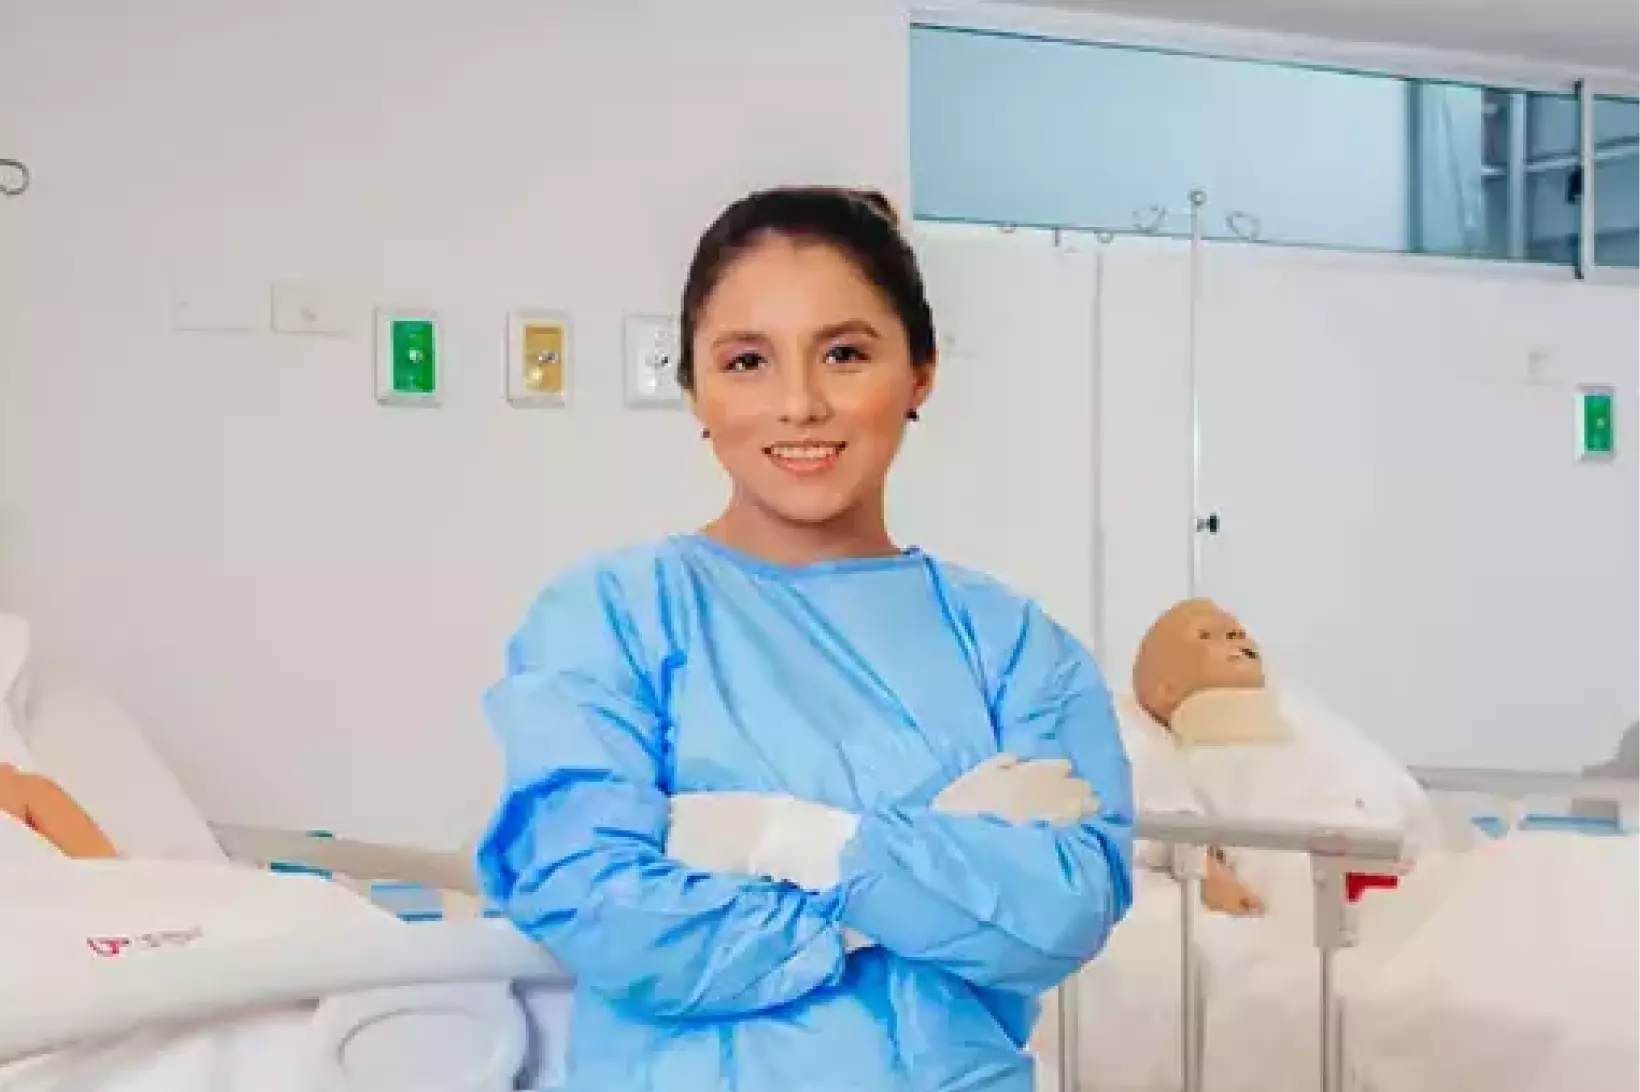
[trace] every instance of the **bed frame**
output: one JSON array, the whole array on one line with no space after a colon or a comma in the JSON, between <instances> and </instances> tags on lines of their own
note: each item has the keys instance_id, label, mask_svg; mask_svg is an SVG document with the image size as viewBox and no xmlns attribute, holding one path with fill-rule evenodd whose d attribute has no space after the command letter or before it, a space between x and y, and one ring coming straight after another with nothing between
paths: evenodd
<instances>
[{"instance_id":1,"label":"bed frame","mask_svg":"<svg viewBox=\"0 0 1640 1092\"><path fill-rule=\"evenodd\" d=\"M404 1092L402 1070L390 1081L357 1058L378 1058L409 1050L453 1067L416 1087L452 1092L513 1092L520 1088L548 1090L561 1080L563 1044L552 1027L541 1026L538 1001L566 1000L572 981L553 959L504 920L476 916L468 920L429 921L395 929L350 929L222 951L178 951L155 963L115 962L48 999L34 998L0 1028L0 1063L160 1025L184 1025L230 1012L315 1002L336 1057L330 1084L340 1092ZM1201 1092L1204 1054L1202 980L1195 935L1204 862L1208 846L1306 854L1315 878L1315 938L1321 1006L1319 1087L1325 1092L1343 1092L1344 1056L1341 1007L1334 968L1337 952L1356 943L1355 917L1345 878L1352 874L1395 876L1407 870L1407 846L1382 831L1279 823L1228 822L1187 815L1144 813L1138 818L1136 836L1172 846L1180 884L1182 1032L1179 1047L1184 1092ZM362 882L389 881L478 896L468 857L311 834L225 825L214 829L233 860L264 867L293 865ZM1433 793L1491 798L1512 822L1525 800L1607 800L1632 824L1639 781L1464 770L1413 771ZM1062 987L1057 998L1060 1092L1077 1092L1077 990Z\"/></svg>"},{"instance_id":2,"label":"bed frame","mask_svg":"<svg viewBox=\"0 0 1640 1092\"><path fill-rule=\"evenodd\" d=\"M1320 1067L1317 1086L1324 1092L1344 1092L1345 1058L1342 1003L1337 990L1336 961L1338 952L1357 943L1356 915L1347 880L1350 875L1397 876L1409 870L1408 847L1397 837L1371 830L1261 822L1236 822L1184 815L1140 814L1135 836L1172 847L1175 873L1180 879L1181 1016L1180 1065L1183 1092L1202 1092L1204 1076L1204 1002L1196 926L1201 909L1200 890L1208 847L1301 853L1308 856L1314 881L1315 945L1318 961ZM1640 781L1632 779L1455 768L1413 768L1412 775L1439 801L1449 820L1468 826L1476 812L1462 803L1477 800L1496 813L1506 831L1515 829L1533 804L1595 801L1610 805L1617 817L1616 829L1633 832ZM1077 990L1062 987L1058 994L1060 1092L1078 1092Z\"/></svg>"}]
</instances>

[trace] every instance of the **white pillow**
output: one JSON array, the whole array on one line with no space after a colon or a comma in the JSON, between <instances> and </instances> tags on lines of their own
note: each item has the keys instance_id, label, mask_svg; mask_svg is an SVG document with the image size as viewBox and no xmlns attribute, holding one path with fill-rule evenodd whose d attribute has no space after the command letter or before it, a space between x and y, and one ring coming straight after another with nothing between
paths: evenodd
<instances>
[{"instance_id":1,"label":"white pillow","mask_svg":"<svg viewBox=\"0 0 1640 1092\"><path fill-rule=\"evenodd\" d=\"M8 765L27 771L33 770L33 759L18 727L14 722L8 709L0 704L0 765Z\"/></svg>"},{"instance_id":2,"label":"white pillow","mask_svg":"<svg viewBox=\"0 0 1640 1092\"><path fill-rule=\"evenodd\" d=\"M45 862L61 862L67 860L61 852L36 831L7 812L0 810L0 865L15 864L33 864Z\"/></svg>"},{"instance_id":3,"label":"white pillow","mask_svg":"<svg viewBox=\"0 0 1640 1092\"><path fill-rule=\"evenodd\" d=\"M1201 813L1201 803L1191 783L1183 756L1169 732L1157 722L1129 695L1120 695L1115 701L1119 730L1131 765L1136 808L1144 811Z\"/></svg>"},{"instance_id":4,"label":"white pillow","mask_svg":"<svg viewBox=\"0 0 1640 1092\"><path fill-rule=\"evenodd\" d=\"M44 677L37 680L30 717L23 730L37 770L60 784L100 826L122 856L146 859L223 861L227 859L205 819L141 731L134 719L108 696L71 679Z\"/></svg>"},{"instance_id":5,"label":"white pillow","mask_svg":"<svg viewBox=\"0 0 1640 1092\"><path fill-rule=\"evenodd\" d=\"M1170 733L1147 713L1132 696L1123 694L1115 699L1119 731L1131 768L1135 806L1140 812L1202 814L1205 809L1191 782L1188 768ZM1171 870L1171 850L1165 845L1141 840L1135 843L1135 864L1158 872Z\"/></svg>"},{"instance_id":6,"label":"white pillow","mask_svg":"<svg viewBox=\"0 0 1640 1092\"><path fill-rule=\"evenodd\" d=\"M26 703L25 683L31 646L31 635L28 621L16 616L0 614L0 763L26 770L33 769L30 751L21 733Z\"/></svg>"}]
</instances>

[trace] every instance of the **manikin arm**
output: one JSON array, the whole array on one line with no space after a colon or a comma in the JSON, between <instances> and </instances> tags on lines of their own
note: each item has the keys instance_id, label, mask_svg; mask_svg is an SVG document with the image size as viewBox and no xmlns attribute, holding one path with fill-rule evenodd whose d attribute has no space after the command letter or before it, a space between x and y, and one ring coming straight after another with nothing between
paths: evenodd
<instances>
[{"instance_id":1,"label":"manikin arm","mask_svg":"<svg viewBox=\"0 0 1640 1092\"><path fill-rule=\"evenodd\" d=\"M46 777L22 772L10 766L0 766L0 808L32 829L66 856L77 859L110 858L118 856L114 846L95 822L62 787Z\"/></svg>"}]
</instances>

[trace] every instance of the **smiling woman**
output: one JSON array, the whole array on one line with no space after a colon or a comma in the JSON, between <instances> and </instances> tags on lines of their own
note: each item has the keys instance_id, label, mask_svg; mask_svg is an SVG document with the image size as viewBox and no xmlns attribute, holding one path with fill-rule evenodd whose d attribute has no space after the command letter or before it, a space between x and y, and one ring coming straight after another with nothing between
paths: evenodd
<instances>
[{"instance_id":1,"label":"smiling woman","mask_svg":"<svg viewBox=\"0 0 1640 1092\"><path fill-rule=\"evenodd\" d=\"M1027 1092L1035 1085L1028 1044L1039 997L1096 954L1131 901L1131 785L1107 689L1085 649L1038 607L986 577L895 544L887 531L884 488L907 425L935 385L934 326L916 262L885 200L861 191L806 187L757 193L730 206L702 237L683 295L680 379L733 487L726 509L700 532L598 557L547 586L509 647L506 675L488 694L487 713L506 753L507 786L477 860L486 893L577 977L568 1087L643 1092L841 1088Z\"/></svg>"},{"instance_id":2,"label":"smiling woman","mask_svg":"<svg viewBox=\"0 0 1640 1092\"><path fill-rule=\"evenodd\" d=\"M905 428L934 388L935 332L915 258L898 230L888 202L878 194L824 189L787 189L758 194L731 207L704 235L684 291L680 379L735 489L729 508L706 532L728 544L779 560L807 554L816 528L826 528L830 555L893 552L883 516L883 488Z\"/></svg>"}]
</instances>

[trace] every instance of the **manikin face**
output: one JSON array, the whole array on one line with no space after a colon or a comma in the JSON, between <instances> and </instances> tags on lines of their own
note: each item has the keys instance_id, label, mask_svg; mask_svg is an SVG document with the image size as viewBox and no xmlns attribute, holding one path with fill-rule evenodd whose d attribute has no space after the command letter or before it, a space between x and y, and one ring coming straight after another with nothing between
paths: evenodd
<instances>
[{"instance_id":1,"label":"manikin face","mask_svg":"<svg viewBox=\"0 0 1640 1092\"><path fill-rule=\"evenodd\" d=\"M1135 665L1134 680L1135 696L1150 713L1166 723L1181 702L1199 692L1211 689L1253 689L1265 686L1263 663L1257 646L1234 617L1210 601L1199 599L1179 603L1159 618L1142 643Z\"/></svg>"},{"instance_id":2,"label":"manikin face","mask_svg":"<svg viewBox=\"0 0 1640 1092\"><path fill-rule=\"evenodd\" d=\"M737 499L786 524L814 526L880 510L888 470L899 449L909 412L921 406L932 389L933 367L913 367L905 330L888 300L843 253L825 244L771 238L732 263L702 308L693 345L696 364L694 408L736 490Z\"/></svg>"}]
</instances>

